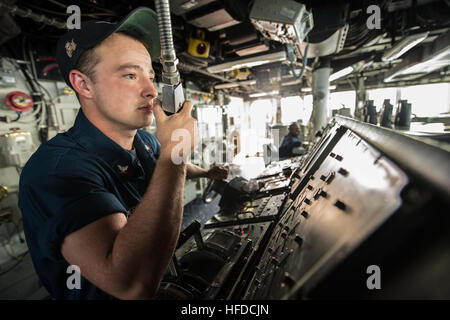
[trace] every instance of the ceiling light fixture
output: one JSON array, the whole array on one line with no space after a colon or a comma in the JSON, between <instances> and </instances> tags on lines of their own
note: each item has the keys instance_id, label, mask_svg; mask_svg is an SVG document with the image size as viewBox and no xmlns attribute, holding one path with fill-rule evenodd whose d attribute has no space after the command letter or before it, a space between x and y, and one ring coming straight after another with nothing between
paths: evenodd
<instances>
[{"instance_id":1,"label":"ceiling light fixture","mask_svg":"<svg viewBox=\"0 0 450 320\"><path fill-rule=\"evenodd\" d=\"M353 72L354 70L355 69L351 66L349 66L330 75L329 80L331 82L338 79L343 77Z\"/></svg>"},{"instance_id":2,"label":"ceiling light fixture","mask_svg":"<svg viewBox=\"0 0 450 320\"><path fill-rule=\"evenodd\" d=\"M273 90L275 91L268 92L254 93L249 95L250 98L254 98L266 96L276 95L280 92L277 90Z\"/></svg>"},{"instance_id":3,"label":"ceiling light fixture","mask_svg":"<svg viewBox=\"0 0 450 320\"><path fill-rule=\"evenodd\" d=\"M274 52L266 54L254 56L223 63L221 64L209 66L206 70L211 73L215 73L224 72L247 67L253 67L269 63L281 61L285 61L287 58L286 52L284 50L282 51Z\"/></svg>"},{"instance_id":4,"label":"ceiling light fixture","mask_svg":"<svg viewBox=\"0 0 450 320\"><path fill-rule=\"evenodd\" d=\"M390 61L394 60L398 58L418 44L427 38L429 32L423 32L425 33L421 33L413 35L408 36L397 43L383 54L382 59L384 61Z\"/></svg>"}]
</instances>

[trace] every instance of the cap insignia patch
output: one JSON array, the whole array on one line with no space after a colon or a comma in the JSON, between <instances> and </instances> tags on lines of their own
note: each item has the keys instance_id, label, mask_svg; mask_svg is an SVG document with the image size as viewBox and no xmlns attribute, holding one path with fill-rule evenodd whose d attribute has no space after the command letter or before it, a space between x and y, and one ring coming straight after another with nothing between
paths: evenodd
<instances>
[{"instance_id":1,"label":"cap insignia patch","mask_svg":"<svg viewBox=\"0 0 450 320\"><path fill-rule=\"evenodd\" d=\"M65 45L66 52L70 59L71 57L72 59L73 51L77 49L76 48L77 46L73 39L72 40L71 42L67 41Z\"/></svg>"}]
</instances>

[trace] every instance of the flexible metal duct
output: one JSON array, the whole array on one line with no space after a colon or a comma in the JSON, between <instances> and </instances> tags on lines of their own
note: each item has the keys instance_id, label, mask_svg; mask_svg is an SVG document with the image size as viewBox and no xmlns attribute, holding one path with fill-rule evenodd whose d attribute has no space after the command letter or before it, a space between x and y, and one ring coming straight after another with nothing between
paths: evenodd
<instances>
[{"instance_id":1,"label":"flexible metal duct","mask_svg":"<svg viewBox=\"0 0 450 320\"><path fill-rule=\"evenodd\" d=\"M173 40L169 2L168 0L155 0L155 4L158 22L158 26L160 35L161 51L161 62L163 66L163 82L174 85L177 85L180 81L180 77L177 69L177 65L178 61L176 57Z\"/></svg>"}]
</instances>

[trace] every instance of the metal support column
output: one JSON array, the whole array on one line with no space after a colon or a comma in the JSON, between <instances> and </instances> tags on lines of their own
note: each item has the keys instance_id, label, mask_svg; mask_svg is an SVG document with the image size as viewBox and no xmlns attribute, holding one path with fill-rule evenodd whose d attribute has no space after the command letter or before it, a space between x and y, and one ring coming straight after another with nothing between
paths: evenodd
<instances>
[{"instance_id":1,"label":"metal support column","mask_svg":"<svg viewBox=\"0 0 450 320\"><path fill-rule=\"evenodd\" d=\"M360 76L357 80L356 96L355 103L355 107L354 118L359 120L363 120L363 115L364 105L368 98L366 90L365 91L364 78Z\"/></svg>"},{"instance_id":2,"label":"metal support column","mask_svg":"<svg viewBox=\"0 0 450 320\"><path fill-rule=\"evenodd\" d=\"M279 97L277 97L276 100L277 105L276 114L275 124L280 124L281 122L282 113L281 108L281 98Z\"/></svg>"},{"instance_id":3,"label":"metal support column","mask_svg":"<svg viewBox=\"0 0 450 320\"><path fill-rule=\"evenodd\" d=\"M329 90L330 63L330 58L321 58L318 65L313 72L312 77L313 106L313 108L311 119L313 127L312 133L313 135L327 125L328 121L328 117L329 112L328 108Z\"/></svg>"}]
</instances>

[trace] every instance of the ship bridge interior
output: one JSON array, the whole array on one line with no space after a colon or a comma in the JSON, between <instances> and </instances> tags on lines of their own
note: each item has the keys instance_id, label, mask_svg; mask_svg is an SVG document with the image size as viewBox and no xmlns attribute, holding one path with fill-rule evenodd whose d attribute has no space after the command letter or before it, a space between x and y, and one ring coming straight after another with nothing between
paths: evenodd
<instances>
[{"instance_id":1,"label":"ship bridge interior","mask_svg":"<svg viewBox=\"0 0 450 320\"><path fill-rule=\"evenodd\" d=\"M109 297L123 298L82 267L53 277L41 270L57 268L53 259L39 260L40 250L32 236L49 230L32 230L31 222L39 217L44 225L53 213L45 211L61 202L44 202L57 197L57 187L34 188L33 201L24 195L23 186L37 153L67 136L82 112L80 92L65 81L65 69L57 55L58 38L81 29L85 21L96 20L115 24L128 19L130 12L151 10L159 36L160 57L150 57L155 77L150 80L168 118L183 114L183 101L190 100L199 135L188 161L203 173L184 181L178 198L167 193L166 200L182 205L180 231L172 247L161 240L159 245L171 250L156 288L152 300L202 301L321 300L361 299L365 300L450 299L450 205L450 2L446 0L117 0L0 0L0 300L45 300L86 298L85 283ZM124 205L129 223L141 215L142 202L154 199L142 190L135 205ZM62 50L70 59L76 50L89 50L73 39ZM158 139L158 127L154 119L139 129ZM116 188L104 182L112 203L123 201L114 195ZM41 173L43 186L52 183L55 172ZM58 265L74 266L61 255ZM128 166L119 166L119 175L127 175ZM216 180L212 168L226 174ZM138 149L133 153L146 171ZM51 281L60 281L58 293ZM113 138L98 126L98 133ZM135 234L136 239L147 239L145 234ZM98 164L107 155L98 153ZM76 249L70 256L78 262ZM81 197L83 190L70 190Z\"/></svg>"}]
</instances>

